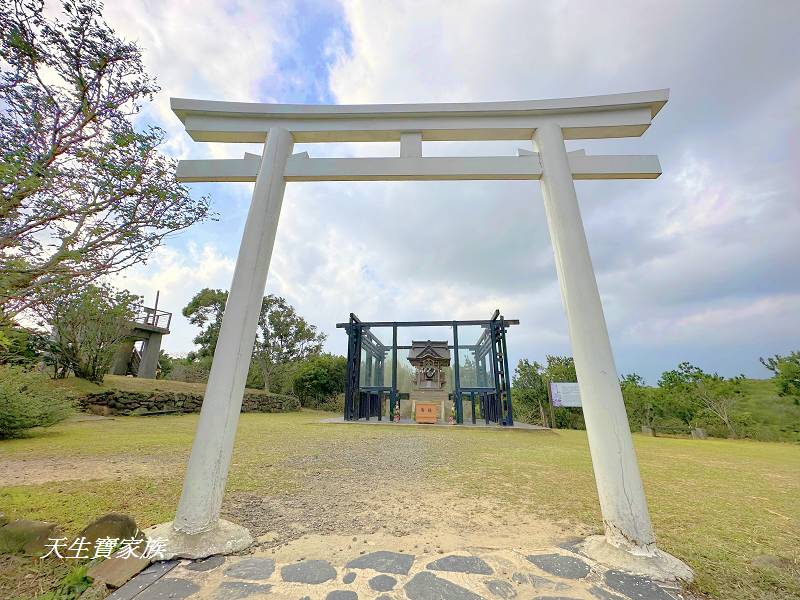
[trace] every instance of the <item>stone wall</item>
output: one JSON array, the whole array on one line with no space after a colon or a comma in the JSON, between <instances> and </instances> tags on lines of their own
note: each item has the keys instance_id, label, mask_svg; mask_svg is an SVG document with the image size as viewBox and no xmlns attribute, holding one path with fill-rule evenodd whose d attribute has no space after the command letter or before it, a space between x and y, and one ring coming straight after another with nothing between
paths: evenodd
<instances>
[{"instance_id":1,"label":"stone wall","mask_svg":"<svg viewBox=\"0 0 800 600\"><path fill-rule=\"evenodd\" d=\"M163 391L143 392L134 392L110 390L84 396L78 399L78 404L83 410L97 414L108 415L135 415L169 413L188 413L199 412L203 399L201 394L186 392L167 392ZM300 404L296 397L279 394L245 393L241 412L286 412L300 410Z\"/></svg>"}]
</instances>

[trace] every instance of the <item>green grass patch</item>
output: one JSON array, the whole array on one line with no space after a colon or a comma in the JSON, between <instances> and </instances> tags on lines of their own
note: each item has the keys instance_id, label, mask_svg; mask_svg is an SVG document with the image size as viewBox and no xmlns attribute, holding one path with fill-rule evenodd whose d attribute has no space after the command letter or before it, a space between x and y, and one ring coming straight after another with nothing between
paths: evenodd
<instances>
[{"instance_id":1,"label":"green grass patch","mask_svg":"<svg viewBox=\"0 0 800 600\"><path fill-rule=\"evenodd\" d=\"M800 445L729 440L697 440L635 436L635 441L652 517L660 546L687 561L696 570L695 590L715 598L768 599L800 597L798 541L800 532ZM227 490L253 492L266 496L298 491L304 472L304 456L331 457L324 468L337 469L336 454L348 451L348 444L368 440L376 445L388 436L421 436L447 445L446 457L436 466L440 480L466 498L486 506L503 505L521 513L535 514L552 521L572 521L601 531L601 521L585 431L542 432L337 426L316 423L324 414L306 411L299 413L242 415ZM184 467L197 422L197 415L153 417L120 417L109 420L62 423L30 438L0 442L0 460L44 460L59 457L124 461L137 459L159 460L168 455L174 468L153 470L153 474L121 475L115 478L0 487L0 510L13 516L55 521L71 534L103 512L122 511L131 514L143 527L172 518L180 492ZM784 562L781 568L753 566L752 561L758 555L773 555Z\"/></svg>"}]
</instances>

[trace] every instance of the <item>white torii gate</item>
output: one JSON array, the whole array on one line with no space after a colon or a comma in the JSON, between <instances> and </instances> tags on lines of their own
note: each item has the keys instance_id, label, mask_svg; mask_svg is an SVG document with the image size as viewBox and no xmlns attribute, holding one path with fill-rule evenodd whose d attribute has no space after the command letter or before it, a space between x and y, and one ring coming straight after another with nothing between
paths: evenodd
<instances>
[{"instance_id":1,"label":"white torii gate","mask_svg":"<svg viewBox=\"0 0 800 600\"><path fill-rule=\"evenodd\" d=\"M568 325L606 537L585 542L584 550L602 561L652 575L691 579L691 571L677 559L657 550L573 181L577 179L650 179L662 174L657 156L590 156L581 151L567 152L564 140L641 136L668 99L668 89L633 93L551 100L471 103L360 105L297 105L226 102L173 98L170 104L193 140L202 142L265 143L262 156L247 154L240 160L181 160L176 175L181 182L256 182L175 521L154 527L149 534L167 538L169 554L195 558L242 549L253 541L247 529L219 518L255 333L287 181L438 180L541 179L546 213ZM516 156L470 157L423 157L422 141L470 141L474 140L532 140L539 152L521 148ZM307 153L292 154L293 143L354 142L400 141L399 157L369 158L310 158Z\"/></svg>"}]
</instances>

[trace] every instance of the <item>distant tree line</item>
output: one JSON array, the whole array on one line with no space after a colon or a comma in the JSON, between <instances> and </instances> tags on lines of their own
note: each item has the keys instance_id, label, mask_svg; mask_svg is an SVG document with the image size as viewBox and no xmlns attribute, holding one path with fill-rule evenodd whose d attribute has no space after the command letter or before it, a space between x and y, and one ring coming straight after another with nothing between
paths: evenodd
<instances>
[{"instance_id":1,"label":"distant tree line","mask_svg":"<svg viewBox=\"0 0 800 600\"><path fill-rule=\"evenodd\" d=\"M709 373L687 362L680 363L674 370L664 371L654 387L645 385L643 378L635 373L621 376L620 383L631 430L657 434L685 434L701 430L719 437L792 440L800 442L800 351L760 361L773 372L774 392L771 396L753 398L753 382L742 376L727 378L715 373ZM545 364L521 359L517 365L512 384L512 394L516 419L561 428L585 429L581 408L551 407L548 392L549 382L577 382L573 358L564 356L547 356ZM776 398L783 401L780 407L776 407Z\"/></svg>"}]
</instances>

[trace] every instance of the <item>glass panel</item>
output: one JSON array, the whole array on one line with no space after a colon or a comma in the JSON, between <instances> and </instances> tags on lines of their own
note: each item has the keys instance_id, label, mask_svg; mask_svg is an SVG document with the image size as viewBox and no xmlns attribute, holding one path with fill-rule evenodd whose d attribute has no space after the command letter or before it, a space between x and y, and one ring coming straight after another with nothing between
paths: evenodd
<instances>
[{"instance_id":1,"label":"glass panel","mask_svg":"<svg viewBox=\"0 0 800 600\"><path fill-rule=\"evenodd\" d=\"M359 387L370 387L391 386L391 343L392 333L391 328L372 328L363 330L361 336L361 364L359 376Z\"/></svg>"},{"instance_id":2,"label":"glass panel","mask_svg":"<svg viewBox=\"0 0 800 600\"><path fill-rule=\"evenodd\" d=\"M359 380L359 386L362 387L368 385L367 380L366 372L367 362L367 358L368 354L362 344L360 359Z\"/></svg>"},{"instance_id":3,"label":"glass panel","mask_svg":"<svg viewBox=\"0 0 800 600\"><path fill-rule=\"evenodd\" d=\"M459 347L459 357L460 385L462 389L469 388L483 388L490 389L494 387L494 381L492 371L491 348L487 328L478 325L470 326L463 325L458 327Z\"/></svg>"}]
</instances>

